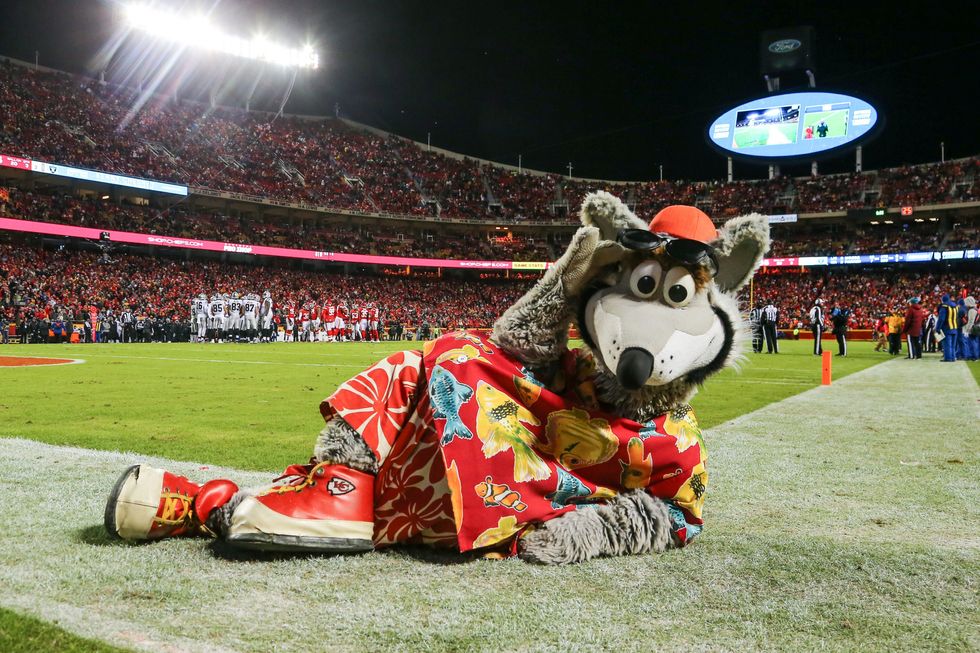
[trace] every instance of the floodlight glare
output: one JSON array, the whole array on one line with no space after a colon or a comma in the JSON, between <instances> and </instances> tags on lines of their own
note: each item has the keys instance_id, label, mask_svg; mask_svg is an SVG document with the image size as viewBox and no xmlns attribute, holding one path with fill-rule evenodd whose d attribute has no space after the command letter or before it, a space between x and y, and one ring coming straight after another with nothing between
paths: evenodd
<instances>
[{"instance_id":1,"label":"floodlight glare","mask_svg":"<svg viewBox=\"0 0 980 653\"><path fill-rule=\"evenodd\" d=\"M200 14L185 16L139 4L125 6L125 20L130 27L147 33L159 38L197 48L289 67L317 69L319 65L319 54L308 44L300 48L291 48L273 43L261 35L247 39L226 34L211 24L207 16Z\"/></svg>"}]
</instances>

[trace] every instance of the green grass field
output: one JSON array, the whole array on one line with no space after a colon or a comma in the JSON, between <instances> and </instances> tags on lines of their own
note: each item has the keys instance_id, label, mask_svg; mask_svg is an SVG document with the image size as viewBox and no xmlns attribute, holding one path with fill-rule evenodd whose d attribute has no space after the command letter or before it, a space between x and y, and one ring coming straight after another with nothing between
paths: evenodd
<instances>
[{"instance_id":1,"label":"green grass field","mask_svg":"<svg viewBox=\"0 0 980 653\"><path fill-rule=\"evenodd\" d=\"M317 405L342 382L389 353L406 347L404 343L344 344L277 343L270 345L199 345L193 344L82 346L5 346L0 354L85 358L85 365L9 369L3 373L12 380L0 403L3 419L0 436L15 436L45 442L198 461L249 470L273 471L309 457L313 438L323 425ZM702 425L708 428L771 402L785 398L820 383L820 365L818 357L797 355L804 346L789 342L787 354L754 357L740 372L729 370L716 377L694 404ZM884 359L876 355L854 355L836 364L839 377Z\"/></svg>"},{"instance_id":2,"label":"green grass field","mask_svg":"<svg viewBox=\"0 0 980 653\"><path fill-rule=\"evenodd\" d=\"M111 650L105 644L145 650L703 650L978 650L980 577L980 430L976 429L979 373L975 364L890 360L866 343L852 343L848 359L834 359L834 385L819 388L820 363L806 342L783 342L781 355L749 355L740 372L728 371L710 380L693 404L706 431L711 476L704 534L689 548L667 554L595 561L570 568L537 568L515 560L496 562L413 549L383 551L355 557L245 559L213 550L207 541L169 541L146 546L115 545L101 531L101 506L114 478L128 462L151 457L170 458L181 473L194 473L198 464L235 468L250 483L308 458L321 421L316 405L342 381L403 344L5 346L0 354L81 357L85 364L43 368L0 368L0 497L0 651ZM25 441L95 450L88 456Z\"/></svg>"},{"instance_id":3,"label":"green grass field","mask_svg":"<svg viewBox=\"0 0 980 653\"><path fill-rule=\"evenodd\" d=\"M803 127L804 131L808 127L813 127L814 131L814 139L818 138L816 130L818 124L821 120L825 121L828 127L828 132L825 138L837 138L846 136L847 132L847 123L849 111L845 109L840 109L831 111L810 112L803 114Z\"/></svg>"},{"instance_id":4,"label":"green grass field","mask_svg":"<svg viewBox=\"0 0 980 653\"><path fill-rule=\"evenodd\" d=\"M797 138L798 122L791 123L781 123L760 125L749 127L736 128L734 136L736 148L743 149L768 145L796 143Z\"/></svg>"}]
</instances>

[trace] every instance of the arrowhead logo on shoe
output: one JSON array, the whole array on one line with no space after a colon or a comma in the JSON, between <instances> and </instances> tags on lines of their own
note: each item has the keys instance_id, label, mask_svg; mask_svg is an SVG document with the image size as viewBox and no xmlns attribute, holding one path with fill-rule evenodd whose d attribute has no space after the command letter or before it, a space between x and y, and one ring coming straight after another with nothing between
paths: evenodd
<instances>
[{"instance_id":1,"label":"arrowhead logo on shoe","mask_svg":"<svg viewBox=\"0 0 980 653\"><path fill-rule=\"evenodd\" d=\"M336 496L346 494L353 491L356 487L354 484L347 480L336 477L332 477L327 485L327 489L330 494Z\"/></svg>"}]
</instances>

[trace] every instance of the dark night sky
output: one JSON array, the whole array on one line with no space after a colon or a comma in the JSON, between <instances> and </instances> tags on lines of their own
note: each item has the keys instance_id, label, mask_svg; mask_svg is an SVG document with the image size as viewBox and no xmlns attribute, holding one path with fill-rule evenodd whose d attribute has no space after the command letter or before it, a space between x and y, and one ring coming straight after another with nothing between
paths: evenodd
<instances>
[{"instance_id":1,"label":"dark night sky","mask_svg":"<svg viewBox=\"0 0 980 653\"><path fill-rule=\"evenodd\" d=\"M726 108L766 92L758 70L758 38L763 29L810 23L817 30L817 87L867 97L888 117L883 135L865 147L865 168L938 160L940 141L945 141L947 158L980 154L980 111L977 106L980 53L980 11L975 3L735 2L728 3L504 2L386 2L375 0L223 0L216 3L214 20L246 34L259 27L298 43L310 36L318 45L325 65L315 73L299 76L286 111L329 115L338 101L344 116L422 141L431 131L433 145L514 165L520 152L526 167L562 172L571 160L575 176L621 179L654 179L663 163L666 178L711 179L724 175L725 161L704 143L705 126ZM118 27L115 2L96 0L5 0L0 7L0 54L31 60L39 49L42 65L83 73ZM820 164L824 173L853 167L853 156ZM764 167L736 164L737 177L764 177ZM266 74L265 84L281 95L285 81ZM687 9L665 8L668 4L689 5ZM786 171L802 175L809 166ZM210 6L214 3L188 2L189 6Z\"/></svg>"}]
</instances>

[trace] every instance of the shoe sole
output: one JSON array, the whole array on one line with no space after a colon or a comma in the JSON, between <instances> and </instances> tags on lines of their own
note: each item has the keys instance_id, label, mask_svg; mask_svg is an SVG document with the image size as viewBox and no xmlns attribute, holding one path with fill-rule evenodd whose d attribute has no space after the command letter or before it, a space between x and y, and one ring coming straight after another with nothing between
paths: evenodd
<instances>
[{"instance_id":1,"label":"shoe sole","mask_svg":"<svg viewBox=\"0 0 980 653\"><path fill-rule=\"evenodd\" d=\"M116 510L119 496L127 480L134 474L138 474L139 464L135 464L126 469L115 483L110 493L106 506L104 516L104 526L108 534L115 538L122 539L118 532L116 520Z\"/></svg>"},{"instance_id":2,"label":"shoe sole","mask_svg":"<svg viewBox=\"0 0 980 653\"><path fill-rule=\"evenodd\" d=\"M365 552L374 550L373 541L360 539L303 537L297 536L260 533L249 533L229 536L223 539L228 544L237 548L272 552L311 553L315 552L324 553L350 553Z\"/></svg>"}]
</instances>

